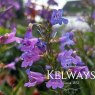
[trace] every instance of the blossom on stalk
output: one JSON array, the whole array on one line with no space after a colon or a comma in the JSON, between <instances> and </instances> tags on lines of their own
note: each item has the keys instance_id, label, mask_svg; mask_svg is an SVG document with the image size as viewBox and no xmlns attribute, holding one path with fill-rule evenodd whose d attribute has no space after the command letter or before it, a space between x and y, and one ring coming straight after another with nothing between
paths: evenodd
<instances>
[{"instance_id":1,"label":"blossom on stalk","mask_svg":"<svg viewBox=\"0 0 95 95\"><path fill-rule=\"evenodd\" d=\"M56 79L54 75L52 75L53 79L50 79L46 84L47 89L48 88L52 87L52 89L63 88L64 86L64 84L62 80L61 81L61 77L58 73L57 77Z\"/></svg>"},{"instance_id":2,"label":"blossom on stalk","mask_svg":"<svg viewBox=\"0 0 95 95\"><path fill-rule=\"evenodd\" d=\"M0 36L0 44L8 44L14 42L20 43L22 39L15 36L16 34L16 28L14 27L11 33L8 33L3 36Z\"/></svg>"},{"instance_id":3,"label":"blossom on stalk","mask_svg":"<svg viewBox=\"0 0 95 95\"><path fill-rule=\"evenodd\" d=\"M40 53L39 49L38 48L34 48L34 50L33 48L31 52L27 52L23 53L21 57L23 61L21 66L24 67L32 66L33 63L37 61L41 58L39 53Z\"/></svg>"},{"instance_id":4,"label":"blossom on stalk","mask_svg":"<svg viewBox=\"0 0 95 95\"><path fill-rule=\"evenodd\" d=\"M58 10L54 9L52 14L51 19L50 21L52 25L59 24L60 24L60 25L64 23L65 24L69 23L68 22L68 20L62 17L63 13L63 10L61 9Z\"/></svg>"},{"instance_id":5,"label":"blossom on stalk","mask_svg":"<svg viewBox=\"0 0 95 95\"><path fill-rule=\"evenodd\" d=\"M64 49L66 45L71 46L69 45L74 45L73 36L74 36L73 32L68 32L70 33L67 33L61 37L59 38L59 42L61 42L61 47L60 45L61 50L65 50Z\"/></svg>"},{"instance_id":6,"label":"blossom on stalk","mask_svg":"<svg viewBox=\"0 0 95 95\"><path fill-rule=\"evenodd\" d=\"M14 62L12 62L8 64L3 67L6 68L16 70L15 64L17 63Z\"/></svg>"},{"instance_id":7,"label":"blossom on stalk","mask_svg":"<svg viewBox=\"0 0 95 95\"><path fill-rule=\"evenodd\" d=\"M73 56L73 50L69 49L71 50L64 50L63 52L59 53L58 57L58 61L61 62L62 67L65 69L71 68L72 66L76 66L82 64L83 65L81 58L78 56Z\"/></svg>"},{"instance_id":8,"label":"blossom on stalk","mask_svg":"<svg viewBox=\"0 0 95 95\"><path fill-rule=\"evenodd\" d=\"M51 10L48 9L43 6L42 5L42 10L39 10L38 13L39 16L46 20L50 20L51 18Z\"/></svg>"},{"instance_id":9,"label":"blossom on stalk","mask_svg":"<svg viewBox=\"0 0 95 95\"><path fill-rule=\"evenodd\" d=\"M30 69L29 69L26 71L29 79L29 82L25 83L24 86L27 87L32 87L36 85L41 84L43 81L44 83L45 77L43 74L36 72L30 71Z\"/></svg>"}]
</instances>

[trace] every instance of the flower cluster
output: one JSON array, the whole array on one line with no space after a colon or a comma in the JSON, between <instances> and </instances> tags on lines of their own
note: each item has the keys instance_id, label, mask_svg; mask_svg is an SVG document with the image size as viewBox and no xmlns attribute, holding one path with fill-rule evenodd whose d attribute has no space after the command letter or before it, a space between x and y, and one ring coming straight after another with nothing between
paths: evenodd
<instances>
[{"instance_id":1,"label":"flower cluster","mask_svg":"<svg viewBox=\"0 0 95 95\"><path fill-rule=\"evenodd\" d=\"M48 88L52 87L53 89L62 88L64 87L64 83L61 78L60 76L62 75L58 74L57 73L57 77L55 80L54 76L55 77L54 73L52 76L52 79L51 77L49 81L45 76L47 76L40 73L32 71L30 71L30 68L34 63L36 64L36 62L40 60L44 55L44 54L46 55L48 60L51 60L52 63L52 59L50 57L52 54L52 57L55 57L55 55L50 52L55 53L51 50L50 49L50 45L53 44L53 41L51 41L53 39L51 39L48 41L43 38L37 38L32 35L32 30L33 25L31 25L32 27L28 27L28 29L25 35L23 40L21 42L21 48L20 48L23 53L21 56L22 61L23 59L22 66L22 67L26 68L29 68L29 69L26 70L26 72L28 76L29 82L25 83L25 86L28 87L32 87L36 85L38 85L45 81L46 81L46 87ZM74 39L74 33L72 32L68 32L70 33L67 33L58 39L59 40L54 42L54 43L58 44L55 42L61 43L60 50L61 48L61 52L57 54L57 59L56 61L59 65L61 62L61 68L62 66L63 70L66 70L71 69L71 71L75 72L88 71L88 70L87 66L85 66L81 59L70 47L70 46L75 44ZM51 16L51 21L50 21L52 25L59 24L61 25L62 23L67 24L68 22L68 20L63 18L62 15L62 10L60 9L58 10L53 10L52 17ZM55 68L57 67L53 67L54 65L50 63L48 64L46 64L46 70ZM43 39L45 40L43 41ZM51 42L51 44L49 43Z\"/></svg>"},{"instance_id":2,"label":"flower cluster","mask_svg":"<svg viewBox=\"0 0 95 95\"><path fill-rule=\"evenodd\" d=\"M26 33L24 38L21 43L22 43L21 50L22 51L24 52L21 57L23 60L22 67L25 67L32 66L33 63L37 61L41 58L41 54L46 50L46 46L45 43L40 40L40 39L32 37L32 31L33 30L29 29L28 30Z\"/></svg>"},{"instance_id":3,"label":"flower cluster","mask_svg":"<svg viewBox=\"0 0 95 95\"><path fill-rule=\"evenodd\" d=\"M80 72L84 75L83 71L89 71L87 66L82 62L81 58L77 55L75 51L72 50L70 46L73 46L75 44L74 39L74 32L69 32L65 34L61 37L56 39L56 37L54 38L51 37L52 33L52 32L46 30L46 34L42 34L45 35L38 38L33 36L35 35L32 34L33 25L35 24L29 24L28 28L23 39L15 36L16 34L16 28L14 27L12 32L8 34L3 35L5 36L0 36L0 44L8 44L14 42L20 43L20 50L22 51L22 55L20 57L22 60L23 61L21 67L27 69L26 72L28 76L29 81L27 83L26 82L24 86L28 87L32 87L40 84L44 82L46 82L46 87L48 88L52 87L52 89L55 89L60 88L60 89L64 87L64 83L62 79L61 78L61 74L58 74L57 72L57 76L53 74L52 75L48 81L48 77L47 79L46 74L42 74L38 72L30 71L31 67L32 66L42 58L46 60L45 67L46 67L45 70L49 70L53 69L56 70L60 68L68 71L70 69L73 73L76 72L76 73ZM68 20L63 18L62 15L62 9L58 9L60 10L53 10L52 17L51 15L51 20L48 25L49 25L48 29L52 30L52 26L56 24L67 24L68 22ZM60 45L59 50L62 52L57 51L57 53L55 48L53 48L53 44L58 44L61 43L61 47ZM13 61L11 64L7 65L8 68L13 67L13 69L15 69L14 67L15 63ZM40 30L41 34L43 30ZM87 76L90 77L90 76L91 75ZM48 39L47 37L48 35ZM55 42L54 40L55 38ZM55 77L57 78L54 78Z\"/></svg>"},{"instance_id":4,"label":"flower cluster","mask_svg":"<svg viewBox=\"0 0 95 95\"><path fill-rule=\"evenodd\" d=\"M10 21L16 16L14 12L12 11L17 10L21 9L20 8L19 2L16 0L0 0L0 10L1 8L0 17L0 26L4 24L6 21Z\"/></svg>"}]
</instances>

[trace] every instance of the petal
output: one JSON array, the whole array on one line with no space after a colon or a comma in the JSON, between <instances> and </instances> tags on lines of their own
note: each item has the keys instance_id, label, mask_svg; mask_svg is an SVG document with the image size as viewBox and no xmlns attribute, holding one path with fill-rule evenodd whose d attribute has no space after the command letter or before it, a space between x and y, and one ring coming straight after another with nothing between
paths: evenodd
<instances>
[{"instance_id":1,"label":"petal","mask_svg":"<svg viewBox=\"0 0 95 95\"><path fill-rule=\"evenodd\" d=\"M46 83L46 87L49 88L51 87L51 80L50 80Z\"/></svg>"},{"instance_id":2,"label":"petal","mask_svg":"<svg viewBox=\"0 0 95 95\"><path fill-rule=\"evenodd\" d=\"M62 20L64 24L68 24L68 20L64 18L62 18Z\"/></svg>"},{"instance_id":3,"label":"petal","mask_svg":"<svg viewBox=\"0 0 95 95\"><path fill-rule=\"evenodd\" d=\"M36 85L36 82L30 83L32 82L27 82L29 83L25 83L24 86L27 87L32 87Z\"/></svg>"},{"instance_id":4,"label":"petal","mask_svg":"<svg viewBox=\"0 0 95 95\"><path fill-rule=\"evenodd\" d=\"M52 88L55 89L58 87L57 83L53 84L52 82ZM56 81L55 80L55 82L56 82Z\"/></svg>"},{"instance_id":5,"label":"petal","mask_svg":"<svg viewBox=\"0 0 95 95\"><path fill-rule=\"evenodd\" d=\"M62 81L61 79L58 85L59 88L63 88L64 87L64 83Z\"/></svg>"}]
</instances>

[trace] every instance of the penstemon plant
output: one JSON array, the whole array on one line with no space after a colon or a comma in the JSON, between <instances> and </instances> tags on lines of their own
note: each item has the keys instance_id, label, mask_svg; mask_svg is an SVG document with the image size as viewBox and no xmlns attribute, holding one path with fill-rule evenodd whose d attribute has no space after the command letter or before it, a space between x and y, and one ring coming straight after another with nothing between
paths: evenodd
<instances>
[{"instance_id":1,"label":"penstemon plant","mask_svg":"<svg viewBox=\"0 0 95 95\"><path fill-rule=\"evenodd\" d=\"M72 48L73 45L75 45L74 36L74 32L72 31L67 33L60 37L55 37L56 33L53 37L52 34L53 34L52 30L52 27L57 24L59 24L60 25L69 23L67 19L65 18L63 18L63 13L62 9L56 10L55 8L52 13L51 18L47 23L43 25L35 23L34 24L30 23L26 32L24 38L20 38L15 36L16 32L16 28L14 26L12 32L3 36L0 37L0 43L3 44L8 44L14 42L14 41L20 44L20 45L19 49L22 51L22 55L20 57L21 60L23 60L21 66L21 67L26 69L26 73L28 77L28 82L27 82L23 85L26 87L33 87L43 84L41 83L45 83L45 87L46 85L47 89L51 89L55 90L56 88L56 92L58 95L62 95L63 93L64 86L65 82L63 76L66 72L71 72L72 74L75 73L76 75L78 74L77 78L82 78L86 75L86 79L90 77L90 74L84 74L83 72L87 72L89 71L87 66L83 63L81 59ZM38 31L40 35L39 37L35 37L32 32L33 32L33 27L36 26L37 30ZM39 67L37 68L41 67L42 70L43 68L43 73L34 70L31 68L35 65ZM8 65L3 67L7 68L11 68L15 69L15 66L14 66L16 62L13 62ZM43 60L44 60L44 68L41 66L40 61ZM57 48L57 49L55 48L56 46ZM64 70L64 74L63 73Z\"/></svg>"},{"instance_id":2,"label":"penstemon plant","mask_svg":"<svg viewBox=\"0 0 95 95\"><path fill-rule=\"evenodd\" d=\"M80 71L81 73L81 75L78 75L77 78L83 76L83 77L85 76L84 71L87 72L89 71L87 66L83 63L81 59L72 48L72 47L75 43L74 38L74 32L72 31L67 33L60 37L55 37L57 36L52 37L52 27L57 24L59 24L60 25L69 23L68 20L62 17L63 13L63 12L61 9L57 10L54 9L52 13L52 15L50 21L45 25L35 24L37 23L33 24L30 23L28 27L27 31L23 39L20 39L20 49L22 52L22 54L20 58L23 60L21 67L25 68L26 69L26 73L28 77L28 82L27 82L23 85L26 87L33 87L39 85L41 85L44 81L48 89L53 89L57 91L58 93L58 95L63 95L64 83L63 76L62 78L62 73L57 71L64 71L65 74L67 70L68 72L73 71L71 72L78 74ZM39 67L37 68L41 67L39 60L44 60L45 64L44 62L45 69L42 68L44 67L40 68L43 69L44 73L38 72L33 71L32 68L35 65ZM32 31L33 26L37 26L39 28L38 31L40 35L40 37L36 37L32 34L33 30ZM87 78L89 78L91 76L88 74ZM55 45L57 48L57 49L54 47ZM48 72L51 71L53 72Z\"/></svg>"},{"instance_id":3,"label":"penstemon plant","mask_svg":"<svg viewBox=\"0 0 95 95\"><path fill-rule=\"evenodd\" d=\"M24 38L16 37L16 27L11 27L13 28L11 33L8 33L2 36L0 36L0 44L5 44L3 45L14 43L12 42L16 42L18 46L18 48L21 52L21 56L16 58L15 59L14 61L6 65L2 64L0 64L0 68L6 69L11 69L15 70L16 68L15 66L18 61L20 61L22 69L24 68L25 71L28 79L28 82L26 82L23 84L26 89L32 88L36 88L33 95L40 95L38 89L39 91L39 87L44 85L45 89L51 93L54 93L51 95L66 95L64 94L64 90L67 86L68 88L72 85L71 84L67 85L66 82L78 79L90 79L88 78L94 79L94 76L92 72L90 73L89 69L88 68L82 60L80 56L77 55L77 49L73 46L77 44L76 42L75 33L72 28L72 30L60 36L57 35L57 31L53 31L53 29L55 25L60 25L67 24L70 22L64 17L63 16L63 10L61 9L57 10L55 9L51 11L48 7L46 10L43 6L43 10L38 11L40 12L36 12L36 10L30 7L32 5L31 4L30 0L28 0L27 7L25 15L26 15L29 21L29 22L35 22L35 20L34 20L37 13L44 19L44 23L38 24L40 23L29 23L27 30L24 36ZM11 7L6 8L0 16L0 18L1 18L5 16L5 13L13 12L12 9L13 7L17 9L18 11L19 7L19 4L15 2L14 6L13 4L14 3L10 1ZM59 5L53 0L48 0L48 4L51 5ZM92 10L92 18L95 19L95 10ZM4 17L3 23L0 19L0 25L4 24L5 20L5 18ZM89 23L94 31L94 23L92 20L93 24L92 25ZM34 14L33 15L32 17L31 15L31 9ZM47 92L44 94L41 95L48 95ZM33 6L35 9L35 5L33 2ZM11 18L9 16L8 14L8 18L6 18L7 19ZM12 95L17 95L13 93L12 93ZM22 83L23 83L23 81L19 81ZM0 5L1 7L2 5L2 4ZM46 12L47 14L47 15L45 14ZM15 79L14 76L13 79ZM10 85L9 81L8 82ZM95 0L91 0L93 1Z\"/></svg>"}]
</instances>

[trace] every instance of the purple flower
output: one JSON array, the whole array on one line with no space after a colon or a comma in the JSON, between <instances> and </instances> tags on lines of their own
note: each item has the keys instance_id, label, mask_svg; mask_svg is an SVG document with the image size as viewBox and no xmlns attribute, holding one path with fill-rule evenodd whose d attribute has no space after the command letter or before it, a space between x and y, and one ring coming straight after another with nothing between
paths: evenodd
<instances>
[{"instance_id":1,"label":"purple flower","mask_svg":"<svg viewBox=\"0 0 95 95\"><path fill-rule=\"evenodd\" d=\"M52 68L50 65L46 65L45 69L48 70Z\"/></svg>"},{"instance_id":2,"label":"purple flower","mask_svg":"<svg viewBox=\"0 0 95 95\"><path fill-rule=\"evenodd\" d=\"M64 50L65 46L68 45L74 45L73 36L75 35L71 32L67 33L60 38L59 40L61 43L61 48L60 46L61 50Z\"/></svg>"},{"instance_id":3,"label":"purple flower","mask_svg":"<svg viewBox=\"0 0 95 95\"><path fill-rule=\"evenodd\" d=\"M15 37L16 33L16 28L13 28L12 32L10 33L5 34L4 36L0 36L0 44L8 44L14 42L20 43L22 39L17 37Z\"/></svg>"},{"instance_id":4,"label":"purple flower","mask_svg":"<svg viewBox=\"0 0 95 95\"><path fill-rule=\"evenodd\" d=\"M92 3L93 7L95 4L95 0L88 0L91 5Z\"/></svg>"},{"instance_id":5,"label":"purple flower","mask_svg":"<svg viewBox=\"0 0 95 95\"><path fill-rule=\"evenodd\" d=\"M56 76L53 76L54 79L50 79L46 84L47 89L48 88L52 87L52 89L63 88L64 86L64 84L62 80L61 81L61 77L62 76L58 75L56 80L54 77Z\"/></svg>"},{"instance_id":6,"label":"purple flower","mask_svg":"<svg viewBox=\"0 0 95 95\"><path fill-rule=\"evenodd\" d=\"M27 87L32 87L36 85L41 84L43 81L44 83L45 78L43 74L37 72L33 72L33 71L28 70L26 71L29 79L29 82L25 83L24 86Z\"/></svg>"},{"instance_id":7,"label":"purple flower","mask_svg":"<svg viewBox=\"0 0 95 95\"><path fill-rule=\"evenodd\" d=\"M38 39L37 38L34 38L30 39L24 39L22 42L22 44L21 51L28 52L28 51L32 51L33 48L35 48L36 44L38 41Z\"/></svg>"},{"instance_id":8,"label":"purple flower","mask_svg":"<svg viewBox=\"0 0 95 95\"><path fill-rule=\"evenodd\" d=\"M48 0L47 4L48 3L50 5L58 5L58 3L53 0Z\"/></svg>"},{"instance_id":9,"label":"purple flower","mask_svg":"<svg viewBox=\"0 0 95 95\"><path fill-rule=\"evenodd\" d=\"M60 9L58 10L54 9L51 17L51 21L50 21L52 25L59 24L61 25L62 23L67 24L68 22L68 20L62 17L63 11L64 10Z\"/></svg>"},{"instance_id":10,"label":"purple flower","mask_svg":"<svg viewBox=\"0 0 95 95\"><path fill-rule=\"evenodd\" d=\"M32 34L32 29L29 28L26 33L24 37L25 38L31 39L33 37Z\"/></svg>"},{"instance_id":11,"label":"purple flower","mask_svg":"<svg viewBox=\"0 0 95 95\"><path fill-rule=\"evenodd\" d=\"M0 25L1 25L5 24L4 25L8 22L7 21L9 22L13 20L12 19L16 17L16 13L15 15L14 10L19 10L20 8L19 2L15 0L0 0L0 9L1 9L4 11L0 12ZM6 9L4 10L2 9ZM6 2L7 2L7 3L6 4Z\"/></svg>"},{"instance_id":12,"label":"purple flower","mask_svg":"<svg viewBox=\"0 0 95 95\"><path fill-rule=\"evenodd\" d=\"M14 61L17 62L21 61L20 60L20 57L16 57Z\"/></svg>"},{"instance_id":13,"label":"purple flower","mask_svg":"<svg viewBox=\"0 0 95 95\"><path fill-rule=\"evenodd\" d=\"M20 7L19 2L16 0L0 0L0 8L4 8L2 7L8 8L9 6L13 6L17 11ZM7 3L6 4L6 2L7 2Z\"/></svg>"},{"instance_id":14,"label":"purple flower","mask_svg":"<svg viewBox=\"0 0 95 95\"><path fill-rule=\"evenodd\" d=\"M64 50L63 52L59 53L58 57L58 61L60 61L63 68L66 69L71 67L73 63L74 57L73 59L72 53L73 55L73 50L68 50L70 51ZM75 64L75 63L74 62L74 64Z\"/></svg>"},{"instance_id":15,"label":"purple flower","mask_svg":"<svg viewBox=\"0 0 95 95\"><path fill-rule=\"evenodd\" d=\"M73 66L79 66L84 65L84 64L79 56L75 55L74 56L73 50L64 50L63 52L59 53L58 57L58 61L61 62L62 67L65 69L71 68Z\"/></svg>"},{"instance_id":16,"label":"purple flower","mask_svg":"<svg viewBox=\"0 0 95 95\"><path fill-rule=\"evenodd\" d=\"M72 68L71 69L73 73L77 72L75 73L78 74L80 72L84 78L85 75L84 72L88 73L87 79L88 78L90 78L90 75L89 70L87 66L76 66Z\"/></svg>"},{"instance_id":17,"label":"purple flower","mask_svg":"<svg viewBox=\"0 0 95 95\"><path fill-rule=\"evenodd\" d=\"M22 63L22 67L26 67L25 68L29 66L32 66L32 64L40 59L42 57L40 55L44 52L46 51L46 44L44 42L37 38L30 38L32 37L30 32L32 31L27 31L27 33L25 35L24 39L22 41L22 45L20 49L22 49L20 50L24 52L21 57L23 61Z\"/></svg>"},{"instance_id":18,"label":"purple flower","mask_svg":"<svg viewBox=\"0 0 95 95\"><path fill-rule=\"evenodd\" d=\"M39 12L38 15L42 17L42 18L46 20L50 20L51 18L51 10L49 10L45 8L44 7L43 5L43 9L38 11Z\"/></svg>"},{"instance_id":19,"label":"purple flower","mask_svg":"<svg viewBox=\"0 0 95 95\"><path fill-rule=\"evenodd\" d=\"M12 62L8 64L3 67L6 68L16 70L15 64L17 63L14 62Z\"/></svg>"},{"instance_id":20,"label":"purple flower","mask_svg":"<svg viewBox=\"0 0 95 95\"><path fill-rule=\"evenodd\" d=\"M38 48L34 48L31 52L27 52L23 53L21 57L23 60L21 67L22 66L23 67L32 66L32 64L40 59L40 52Z\"/></svg>"}]
</instances>

